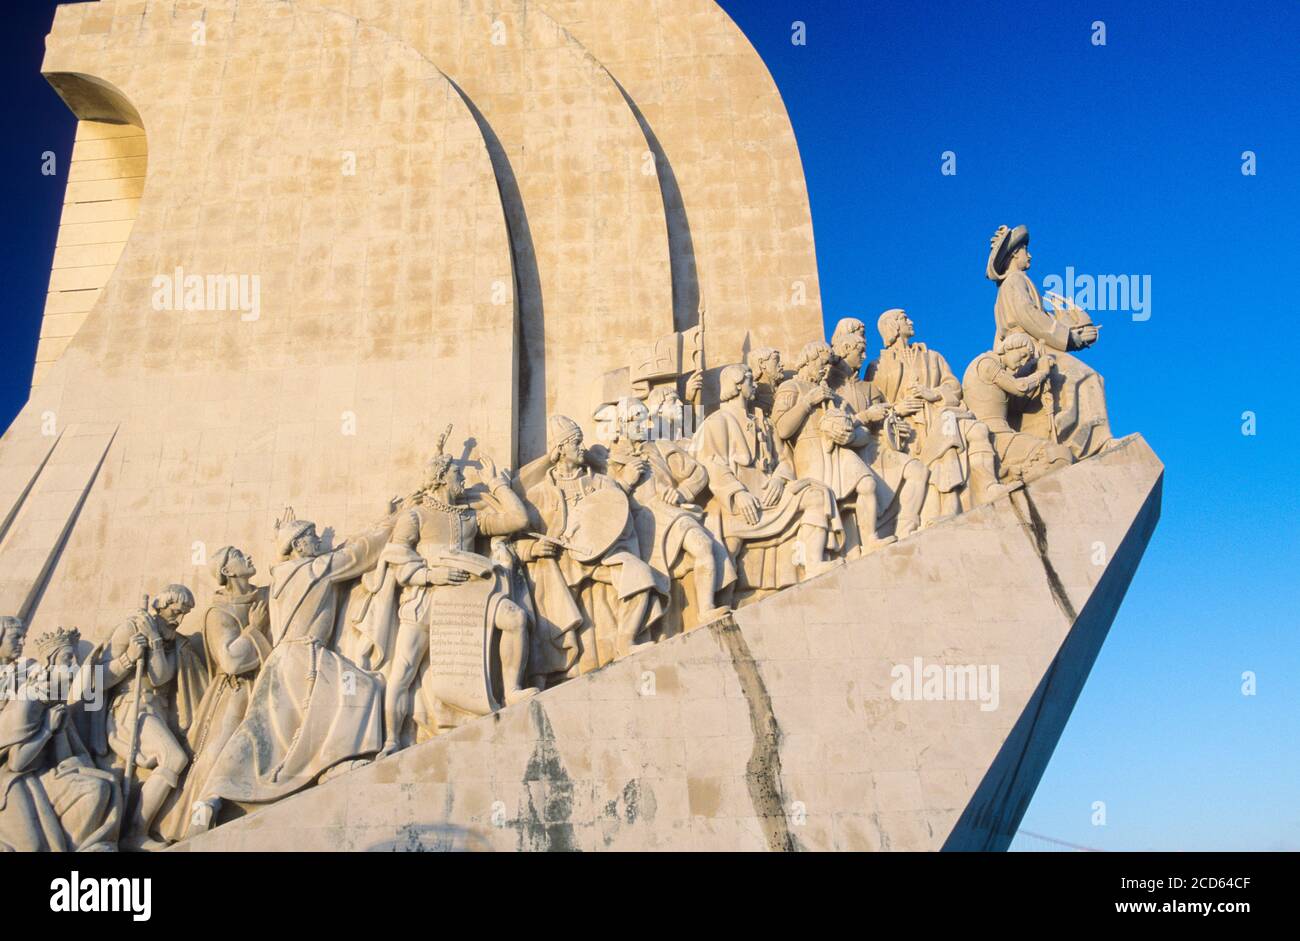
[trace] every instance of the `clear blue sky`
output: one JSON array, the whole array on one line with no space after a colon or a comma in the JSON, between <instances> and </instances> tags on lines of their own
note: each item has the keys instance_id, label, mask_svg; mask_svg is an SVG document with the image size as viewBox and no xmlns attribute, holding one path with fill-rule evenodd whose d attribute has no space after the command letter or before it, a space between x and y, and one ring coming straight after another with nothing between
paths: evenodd
<instances>
[{"instance_id":1,"label":"clear blue sky","mask_svg":"<svg viewBox=\"0 0 1300 941\"><path fill-rule=\"evenodd\" d=\"M918 334L962 367L991 341L994 285L983 277L989 237L999 223L1030 225L1035 281L1052 272L1151 275L1151 317L1142 323L1123 313L1097 313L1102 340L1083 356L1106 377L1113 429L1143 434L1166 464L1162 520L1022 826L1033 831L1104 849L1300 849L1300 638L1294 593L1299 566L1295 469L1300 460L1300 439L1285 395L1300 366L1290 329L1300 298L1292 279L1300 268L1300 3L850 2L843 0L721 0L765 60L780 89L798 138L811 200L826 321L903 305L917 322ZM1259 694L1243 698L1240 675L1256 671ZM1241 413L1257 413L1258 434L1241 435ZM957 154L957 175L940 175L942 152ZM1107 826L1091 825L1093 801L1106 802ZM1257 153L1257 176L1243 176L1241 153ZM1095 19L1106 23L1106 47L1090 44ZM807 46L792 45L793 22L805 23Z\"/></svg>"},{"instance_id":2,"label":"clear blue sky","mask_svg":"<svg viewBox=\"0 0 1300 941\"><path fill-rule=\"evenodd\" d=\"M982 276L990 233L999 223L1030 225L1036 281L1051 273L1136 274L1152 278L1151 318L1137 323L1124 313L1098 314L1103 340L1084 356L1106 377L1113 428L1144 434L1167 466L1162 521L1023 824L1027 829L1103 849L1300 849L1300 649L1292 591L1298 566L1296 485L1289 477L1300 455L1286 392L1298 375L1295 340L1288 334L1300 292L1291 283L1300 258L1300 3L945 2L876 4L851 0L721 0L768 64L786 102L801 148L813 213L827 319L907 306L923 338L959 367L988 346L994 286ZM7 93L0 103L10 135L0 151L0 198L5 208L0 259L9 315L1 319L0 424L6 425L25 400L75 123L38 72L52 3L22 0L7 8L0 65ZM45 149L62 157L58 178L38 173ZM1258 696L1241 696L1241 673L1258 675ZM1257 153L1258 175L1242 176L1241 153ZM1106 22L1106 47L1090 44L1094 19ZM1106 802L1107 826L1091 826L1093 801ZM940 175L941 153L957 154L957 175ZM1257 413L1258 434L1241 435L1241 413ZM807 45L791 44L793 22L805 23Z\"/></svg>"}]
</instances>

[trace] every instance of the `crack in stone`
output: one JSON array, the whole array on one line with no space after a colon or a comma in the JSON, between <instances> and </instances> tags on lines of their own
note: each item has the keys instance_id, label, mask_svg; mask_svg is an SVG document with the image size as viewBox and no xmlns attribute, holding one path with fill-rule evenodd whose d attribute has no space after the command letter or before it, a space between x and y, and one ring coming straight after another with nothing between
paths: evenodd
<instances>
[{"instance_id":1,"label":"crack in stone","mask_svg":"<svg viewBox=\"0 0 1300 941\"><path fill-rule=\"evenodd\" d=\"M1077 618L1077 613L1065 589L1061 579L1048 555L1048 543L1046 525L1030 496L1028 488L1022 488L1011 495L1010 503L1022 527L1029 536L1034 549L1040 560L1053 598L1058 607L1072 624ZM1028 519L1016 500L1017 494L1023 497L1028 514Z\"/></svg>"},{"instance_id":2,"label":"crack in stone","mask_svg":"<svg viewBox=\"0 0 1300 941\"><path fill-rule=\"evenodd\" d=\"M801 849L789 827L780 778L782 772L780 754L781 734L766 687L745 639L733 617L729 616L708 625L729 657L747 703L753 737L753 748L746 768L746 782L754 812L764 829L769 850L791 852Z\"/></svg>"}]
</instances>

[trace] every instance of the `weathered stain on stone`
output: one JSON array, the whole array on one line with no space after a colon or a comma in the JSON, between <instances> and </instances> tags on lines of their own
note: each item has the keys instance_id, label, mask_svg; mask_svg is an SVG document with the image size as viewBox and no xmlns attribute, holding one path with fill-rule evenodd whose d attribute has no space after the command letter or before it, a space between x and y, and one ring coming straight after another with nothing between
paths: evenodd
<instances>
[{"instance_id":1,"label":"weathered stain on stone","mask_svg":"<svg viewBox=\"0 0 1300 941\"><path fill-rule=\"evenodd\" d=\"M1077 618L1076 611L1053 564L1048 555L1047 527L1032 499L1027 488L1023 488L1011 494L1010 503L1022 527L1029 536L1034 549L1040 560L1053 598L1057 606L1072 624ZM1026 510L1022 511L1017 500L1018 496L1024 499Z\"/></svg>"},{"instance_id":2,"label":"weathered stain on stone","mask_svg":"<svg viewBox=\"0 0 1300 941\"><path fill-rule=\"evenodd\" d=\"M579 849L575 836L572 820L574 805L574 786L559 756L552 727L541 703L535 698L529 702L529 714L535 726L537 740L523 777L528 808L509 824L518 832L518 850L543 851L575 851ZM541 808L537 807L530 784L534 782L542 784Z\"/></svg>"},{"instance_id":3,"label":"weathered stain on stone","mask_svg":"<svg viewBox=\"0 0 1300 941\"><path fill-rule=\"evenodd\" d=\"M789 827L781 783L781 733L765 683L744 637L733 617L729 616L711 623L708 627L730 659L747 703L753 737L753 748L747 764L745 778L754 812L763 827L769 849L776 851L796 851L800 848Z\"/></svg>"}]
</instances>

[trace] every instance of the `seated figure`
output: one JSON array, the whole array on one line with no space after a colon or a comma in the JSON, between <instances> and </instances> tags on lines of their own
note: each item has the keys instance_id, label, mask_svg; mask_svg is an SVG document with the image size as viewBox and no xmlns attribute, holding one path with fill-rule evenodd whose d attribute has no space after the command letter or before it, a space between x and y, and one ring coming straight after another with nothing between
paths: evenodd
<instances>
[{"instance_id":1,"label":"seated figure","mask_svg":"<svg viewBox=\"0 0 1300 941\"><path fill-rule=\"evenodd\" d=\"M643 556L664 580L690 574L695 594L691 612L692 626L712 620L726 613L729 607L721 597L735 581L735 570L724 547L703 524L704 512L695 503L708 486L708 474L686 450L670 440L646 440L651 423L649 409L638 399L627 396L608 408L612 413L614 438L608 458L608 472L628 490ZM677 633L677 623L664 626L668 633ZM677 621L683 612L670 610L671 620Z\"/></svg>"},{"instance_id":2,"label":"seated figure","mask_svg":"<svg viewBox=\"0 0 1300 941\"><path fill-rule=\"evenodd\" d=\"M734 363L723 368L720 375L720 408L704 420L696 436L696 457L707 473L714 498L709 508L709 525L737 563L740 589L768 591L782 588L828 569L836 561L826 556L840 547L843 530L833 492L820 481L797 477L790 461L781 459L771 422L754 407L756 387L749 367Z\"/></svg>"},{"instance_id":3,"label":"seated figure","mask_svg":"<svg viewBox=\"0 0 1300 941\"><path fill-rule=\"evenodd\" d=\"M1042 393L1052 367L1051 356L1036 359L1034 340L1024 333L1014 333L999 342L995 350L979 355L968 367L963 378L963 397L977 418L988 427L998 460L999 480L1028 482L1048 472L1072 464L1073 457L1069 447L1031 433L1017 430L1011 421L1016 409L1035 402Z\"/></svg>"},{"instance_id":4,"label":"seated figure","mask_svg":"<svg viewBox=\"0 0 1300 941\"><path fill-rule=\"evenodd\" d=\"M835 355L827 344L817 341L805 345L795 364L795 375L781 384L777 390L771 419L777 437L789 447L795 476L820 481L832 491L844 515L852 513L860 542L850 550L853 556L892 542L894 537L878 538L876 534L878 478L858 452L870 442L871 434L827 384Z\"/></svg>"},{"instance_id":5,"label":"seated figure","mask_svg":"<svg viewBox=\"0 0 1300 941\"><path fill-rule=\"evenodd\" d=\"M907 443L907 452L919 459L929 471L929 485L921 516L924 523L957 513L1000 496L1010 488L997 482L995 458L988 428L964 405L961 385L942 355L922 343L912 342L915 326L904 310L892 309L882 314L877 323L883 346L879 358L868 366L867 376L898 415L905 417L914 433Z\"/></svg>"}]
</instances>

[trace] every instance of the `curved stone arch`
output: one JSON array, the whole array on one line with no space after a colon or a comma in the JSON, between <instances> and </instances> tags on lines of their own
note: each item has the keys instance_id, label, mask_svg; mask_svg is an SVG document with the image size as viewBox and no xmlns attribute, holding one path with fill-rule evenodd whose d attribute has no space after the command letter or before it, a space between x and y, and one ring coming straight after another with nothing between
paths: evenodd
<instances>
[{"instance_id":1,"label":"curved stone arch","mask_svg":"<svg viewBox=\"0 0 1300 941\"><path fill-rule=\"evenodd\" d=\"M585 423L590 417L592 380L608 370L627 365L629 349L674 331L673 261L654 155L631 108L602 64L542 8L528 0L403 0L378 6L358 0L309 0L312 4L355 12L366 22L416 46L444 71L482 119L510 223L520 306L520 377L518 415L521 459L543 453L546 414L559 412Z\"/></svg>"},{"instance_id":2,"label":"curved stone arch","mask_svg":"<svg viewBox=\"0 0 1300 941\"><path fill-rule=\"evenodd\" d=\"M749 348L772 345L792 355L804 342L824 335L811 215L797 143L781 95L761 58L740 29L714 0L655 0L638 3L610 3L605 0L535 0L614 74L662 145L689 217L690 256L697 266L700 299L707 311L708 361L713 366L739 361Z\"/></svg>"},{"instance_id":3,"label":"curved stone arch","mask_svg":"<svg viewBox=\"0 0 1300 941\"><path fill-rule=\"evenodd\" d=\"M39 383L79 330L117 266L132 231L147 178L148 142L142 118L127 97L111 83L80 72L45 72L45 77L78 120L53 262L33 374L33 386Z\"/></svg>"},{"instance_id":4,"label":"curved stone arch","mask_svg":"<svg viewBox=\"0 0 1300 941\"><path fill-rule=\"evenodd\" d=\"M190 42L190 22L154 5L109 2L60 7L47 47L46 72L85 74L119 90L150 130L150 183L127 249L88 319L4 437L0 470L22 482L24 502L0 545L0 569L25 558L48 563L63 524L77 513L35 617L35 628L74 622L95 640L160 583L192 584L202 603L211 587L197 558L203 545L239 544L268 559L273 521L286 502L342 535L375 520L387 495L411 490L432 442L448 420L504 465L512 462L514 305L509 238L489 155L474 118L451 84L415 49L350 17L279 0L209 0L203 5L206 45ZM260 276L260 310L154 310L155 280L180 266L190 273ZM9 454L37 455L45 414L65 432L33 484L5 465ZM343 170L350 150L356 173Z\"/></svg>"}]
</instances>

